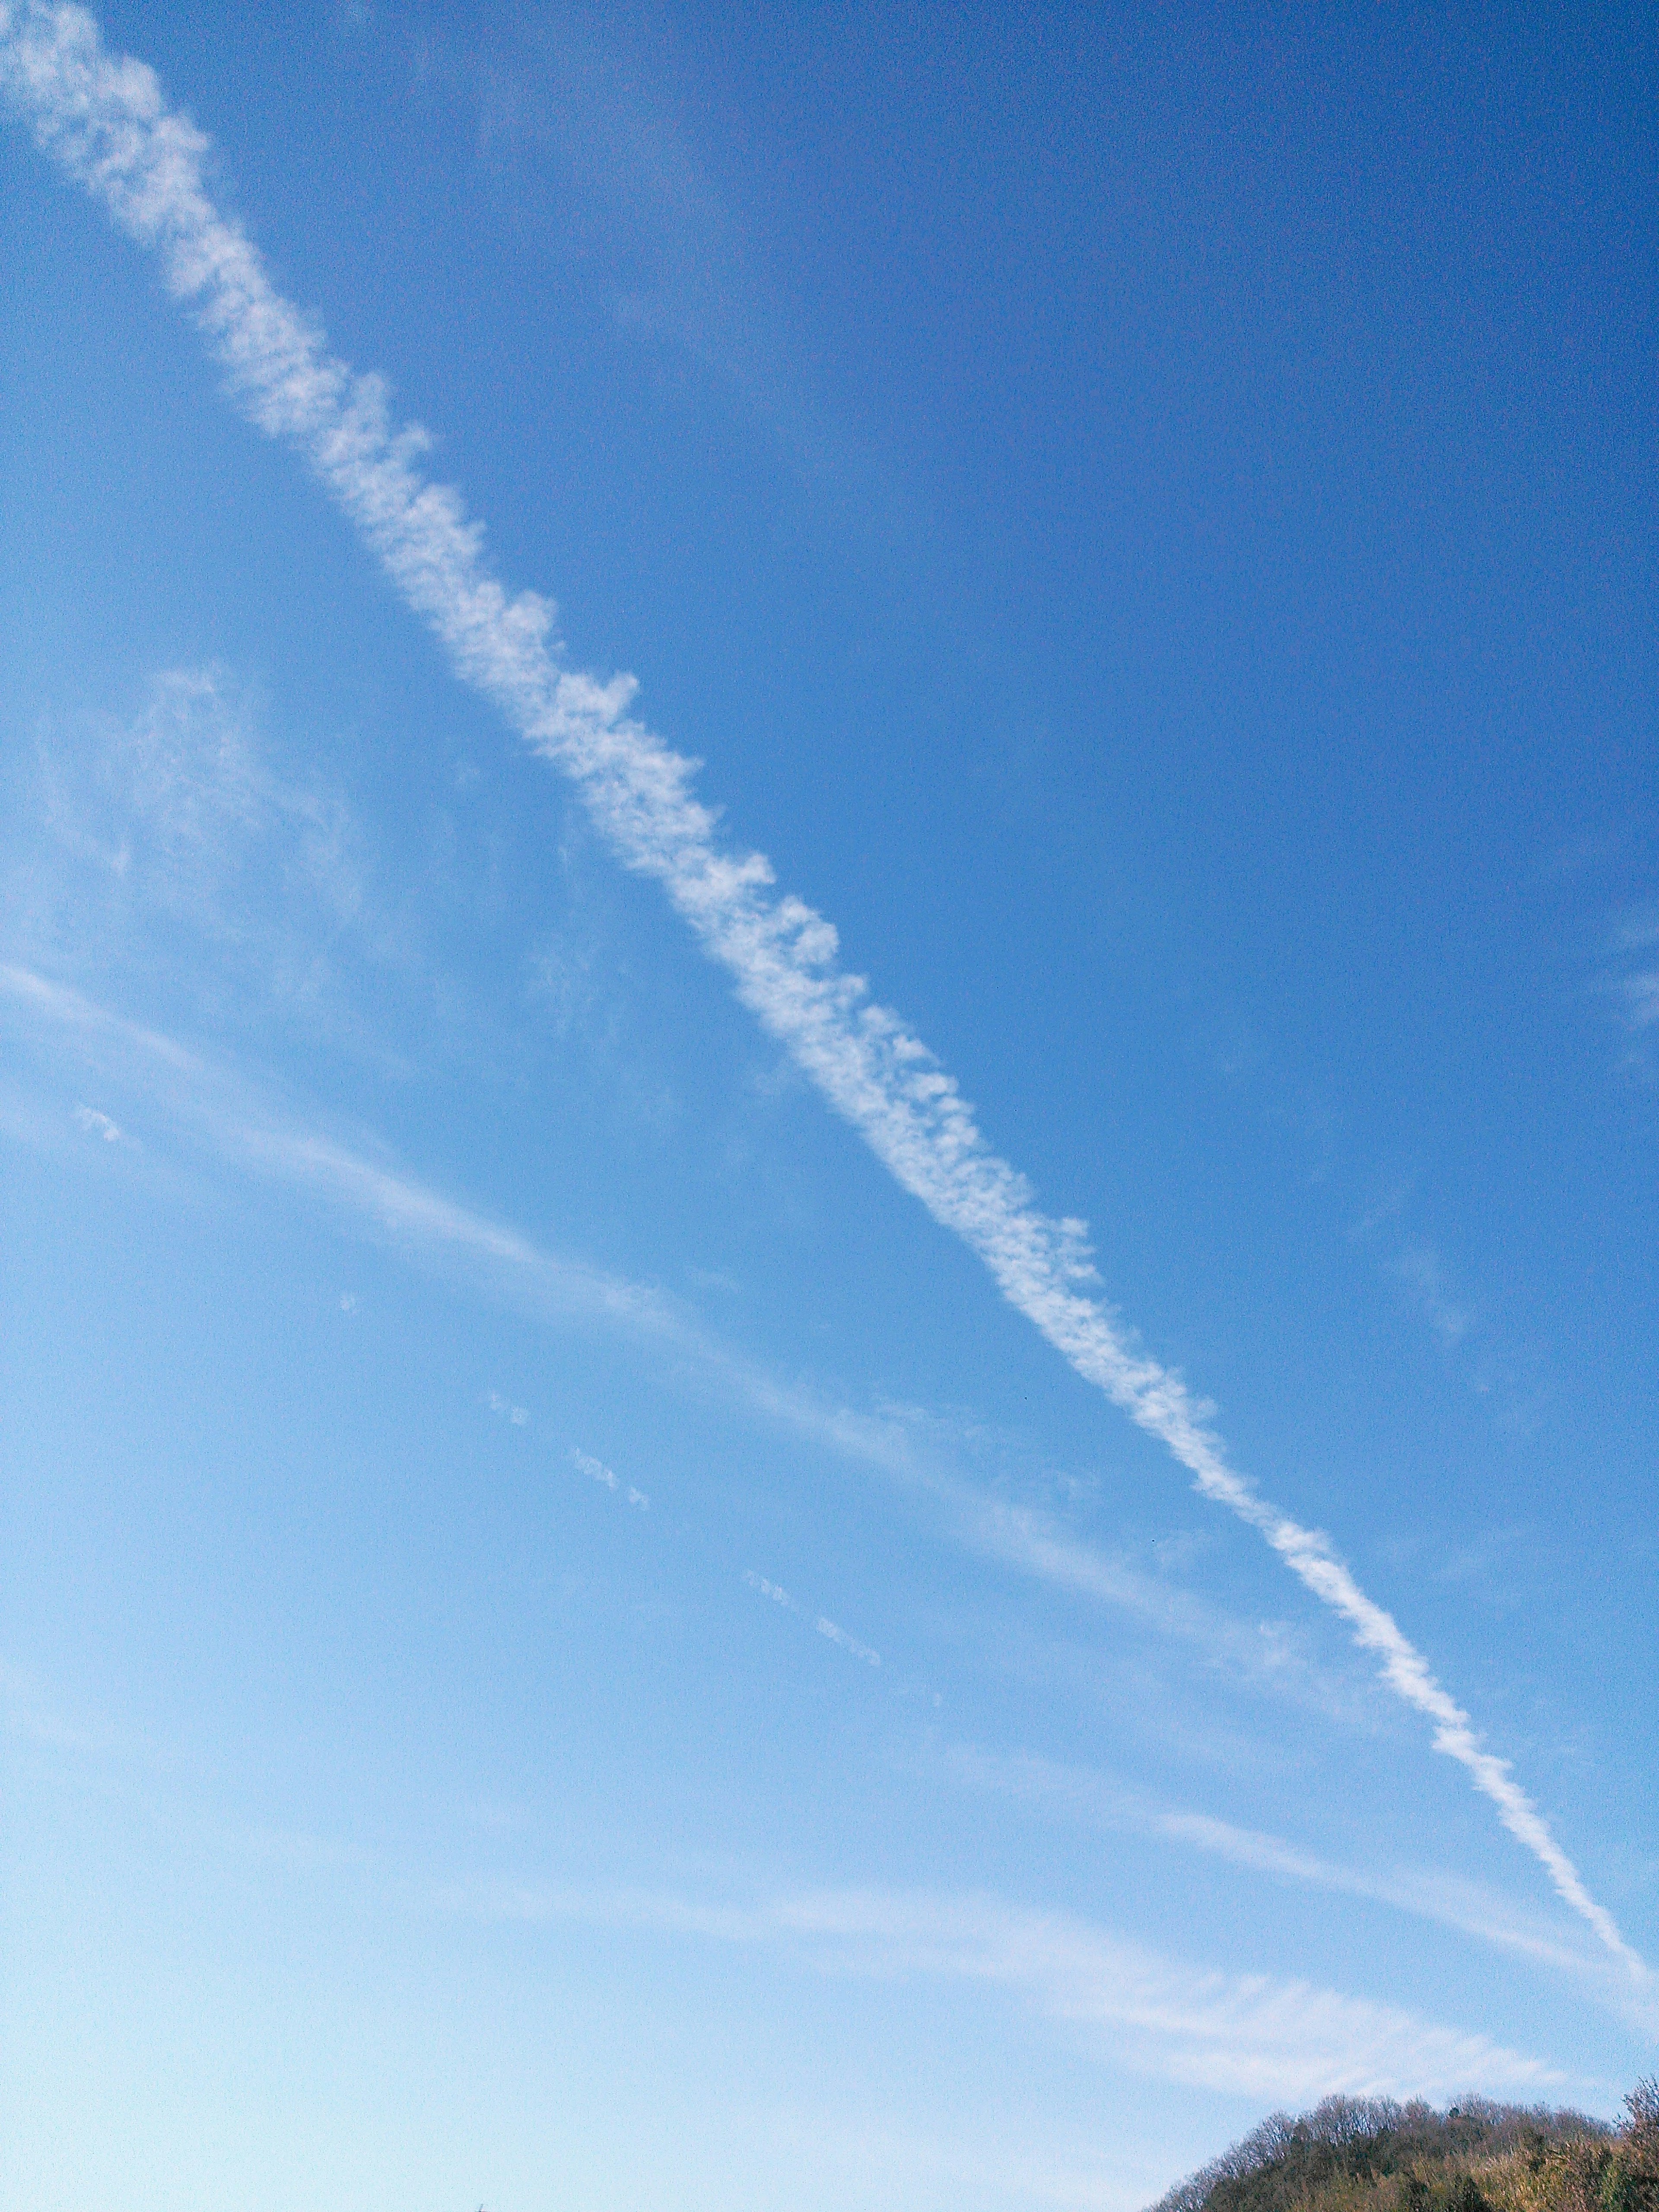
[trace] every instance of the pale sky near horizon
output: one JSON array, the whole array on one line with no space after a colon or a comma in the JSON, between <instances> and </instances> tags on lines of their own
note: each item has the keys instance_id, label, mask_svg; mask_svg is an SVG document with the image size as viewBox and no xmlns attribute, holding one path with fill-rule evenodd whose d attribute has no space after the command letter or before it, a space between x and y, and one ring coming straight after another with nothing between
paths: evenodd
<instances>
[{"instance_id":1,"label":"pale sky near horizon","mask_svg":"<svg viewBox=\"0 0 1659 2212\"><path fill-rule=\"evenodd\" d=\"M1656 1565L1659 866L1654 860L1655 27L1639 11L848 10L392 6L56 10L1 5L0 1164L0 1705L5 1794L0 2102L17 2203L40 2208L1138 2208L1273 2108L1346 2091L1614 2107L1659 2051Z\"/></svg>"}]
</instances>

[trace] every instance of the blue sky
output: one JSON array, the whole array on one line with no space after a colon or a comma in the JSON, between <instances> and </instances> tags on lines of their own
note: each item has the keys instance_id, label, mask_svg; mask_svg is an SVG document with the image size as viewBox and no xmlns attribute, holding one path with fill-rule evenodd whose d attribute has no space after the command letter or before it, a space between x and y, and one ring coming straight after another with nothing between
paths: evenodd
<instances>
[{"instance_id":1,"label":"blue sky","mask_svg":"<svg viewBox=\"0 0 1659 2212\"><path fill-rule=\"evenodd\" d=\"M1653 1830L1659 872L1653 863L1654 35L1638 12L1266 13L342 9L55 12L11 3L5 25L2 909L6 2115L21 2197L46 2207L1139 2207L1268 2109L1342 2089L1614 2106L1659 2044L1659 1854Z\"/></svg>"}]
</instances>

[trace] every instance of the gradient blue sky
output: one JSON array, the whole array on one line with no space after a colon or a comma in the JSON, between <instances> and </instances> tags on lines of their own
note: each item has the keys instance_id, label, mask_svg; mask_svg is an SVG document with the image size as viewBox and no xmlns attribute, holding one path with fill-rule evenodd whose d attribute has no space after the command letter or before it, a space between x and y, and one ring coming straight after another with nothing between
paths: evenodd
<instances>
[{"instance_id":1,"label":"gradient blue sky","mask_svg":"<svg viewBox=\"0 0 1659 2212\"><path fill-rule=\"evenodd\" d=\"M8 7L0 46L0 1692L4 1692L3 2112L15 2201L34 2208L1068 2207L1129 2212L1273 2106L1342 2088L1612 2107L1659 2045L1659 863L1654 858L1655 27L1632 9L774 11L395 7L226 11ZM1211 1402L1229 1468L1318 1531L1401 1640L1362 1648L1240 1514L1079 1374L848 1122L782 1019L722 968L611 825L535 756L391 580L294 441L253 421L161 260L35 141L52 96L19 55L137 55L207 139L205 189L341 361L383 376L509 591L555 599L557 659L640 680L635 713L702 763L718 841L840 932L842 965L899 1012L973 1103L984 1150L1089 1225L1112 1328ZM1438 1754L1435 1725L1378 1672L1411 1650L1468 1717L1478 1745Z\"/></svg>"}]
</instances>

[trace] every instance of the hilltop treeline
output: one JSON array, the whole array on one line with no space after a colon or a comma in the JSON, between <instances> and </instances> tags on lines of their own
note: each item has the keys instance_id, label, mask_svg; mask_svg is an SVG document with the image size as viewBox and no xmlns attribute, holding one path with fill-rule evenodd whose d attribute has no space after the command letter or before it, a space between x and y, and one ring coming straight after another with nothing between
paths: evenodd
<instances>
[{"instance_id":1,"label":"hilltop treeline","mask_svg":"<svg viewBox=\"0 0 1659 2212\"><path fill-rule=\"evenodd\" d=\"M1172 2188L1151 2212L1659 2212L1659 2082L1650 2079L1630 2094L1622 2124L1614 2127L1574 2112L1507 2106L1473 2099L1441 2113L1419 2102L1330 2098L1301 2119L1277 2113L1206 2167Z\"/></svg>"}]
</instances>

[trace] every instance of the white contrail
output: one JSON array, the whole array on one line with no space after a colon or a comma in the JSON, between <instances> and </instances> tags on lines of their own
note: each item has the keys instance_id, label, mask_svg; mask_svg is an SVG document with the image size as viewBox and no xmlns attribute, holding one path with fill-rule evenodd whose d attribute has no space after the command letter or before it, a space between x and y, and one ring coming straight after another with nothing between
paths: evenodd
<instances>
[{"instance_id":1,"label":"white contrail","mask_svg":"<svg viewBox=\"0 0 1659 2212\"><path fill-rule=\"evenodd\" d=\"M1639 1979L1648 1970L1583 1881L1506 1762L1492 1753L1389 1613L1364 1594L1325 1537L1279 1512L1228 1464L1207 1415L1178 1375L1145 1354L1097 1292L1085 1223L1043 1215L1025 1178L988 1147L955 1082L902 1022L838 964L835 927L798 898L776 893L770 863L720 842L716 815L693 794L697 763L675 753L628 713L637 684L560 669L550 649L552 605L531 592L509 599L484 559L483 532L453 488L430 482L417 465L430 441L419 425L394 425L381 380L356 374L328 352L322 333L274 289L241 227L218 213L203 183L206 138L165 97L148 65L106 52L94 20L81 8L0 0L0 87L46 150L160 260L174 296L189 303L247 412L261 428L296 446L446 648L459 674L491 700L526 741L574 781L603 834L629 868L655 877L744 1001L903 1185L982 1259L1004 1294L1071 1363L1192 1473L1197 1489L1255 1527L1314 1594L1343 1618L1396 1693L1434 1723L1434 1747L1462 1765L1569 1905Z\"/></svg>"}]
</instances>

